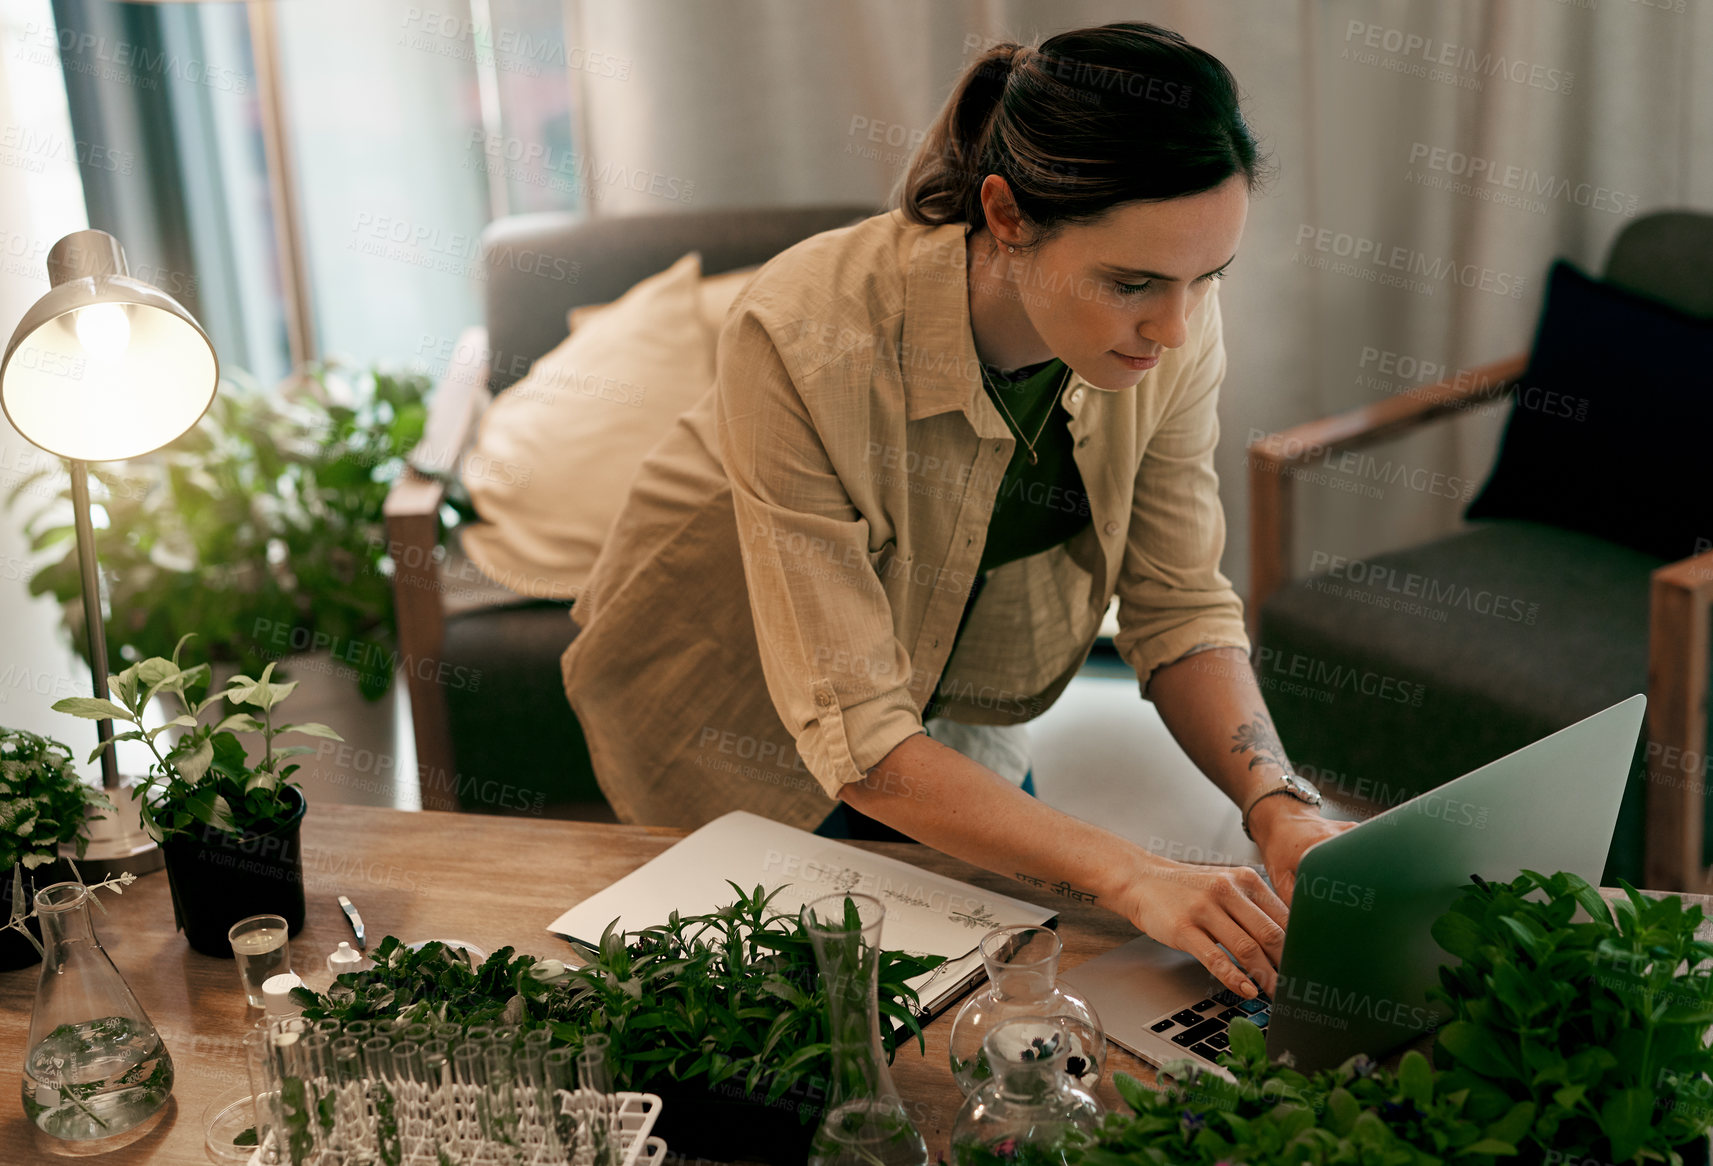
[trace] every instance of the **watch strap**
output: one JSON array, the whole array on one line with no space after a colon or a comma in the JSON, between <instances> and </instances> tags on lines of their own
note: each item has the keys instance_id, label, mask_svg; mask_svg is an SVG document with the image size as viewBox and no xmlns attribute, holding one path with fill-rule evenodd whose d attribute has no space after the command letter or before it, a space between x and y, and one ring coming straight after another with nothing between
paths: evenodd
<instances>
[{"instance_id":1,"label":"watch strap","mask_svg":"<svg viewBox=\"0 0 1713 1166\"><path fill-rule=\"evenodd\" d=\"M1262 800L1275 795L1286 795L1307 805L1319 805L1318 799L1312 800L1302 794L1283 777L1297 777L1293 774L1282 776L1278 784L1257 796L1242 813L1241 824L1246 837L1254 841L1250 826L1250 820L1254 810Z\"/></svg>"}]
</instances>

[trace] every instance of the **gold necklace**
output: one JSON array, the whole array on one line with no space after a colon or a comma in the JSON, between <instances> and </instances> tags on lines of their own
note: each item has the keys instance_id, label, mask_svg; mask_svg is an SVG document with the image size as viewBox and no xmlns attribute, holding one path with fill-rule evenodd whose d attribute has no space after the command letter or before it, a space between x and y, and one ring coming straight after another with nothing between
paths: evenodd
<instances>
[{"instance_id":1,"label":"gold necklace","mask_svg":"<svg viewBox=\"0 0 1713 1166\"><path fill-rule=\"evenodd\" d=\"M1034 465L1038 464L1038 456L1035 444L1043 434L1046 425L1053 415L1053 405L1049 407L1037 432L1033 441L1023 437L1020 426L1004 403L1002 390L988 377L985 365L981 370L984 383L993 389L993 398L1003 411L1012 429L1019 439L1023 441L1029 453L1029 464ZM1052 396L1055 405L1068 379L1070 368L1067 364Z\"/></svg>"}]
</instances>

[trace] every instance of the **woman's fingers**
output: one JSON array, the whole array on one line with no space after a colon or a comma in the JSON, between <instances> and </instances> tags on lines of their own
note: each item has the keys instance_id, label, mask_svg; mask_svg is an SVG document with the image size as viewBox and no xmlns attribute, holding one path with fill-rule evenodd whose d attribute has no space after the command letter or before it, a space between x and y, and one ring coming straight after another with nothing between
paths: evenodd
<instances>
[{"instance_id":1,"label":"woman's fingers","mask_svg":"<svg viewBox=\"0 0 1713 1166\"><path fill-rule=\"evenodd\" d=\"M1249 976L1254 978L1270 996L1276 988L1278 976L1277 968L1282 952L1283 931L1246 898L1239 897L1240 905L1233 910L1217 910L1201 929L1223 945L1225 949L1240 963Z\"/></svg>"},{"instance_id":2,"label":"woman's fingers","mask_svg":"<svg viewBox=\"0 0 1713 1166\"><path fill-rule=\"evenodd\" d=\"M1248 998L1257 995L1256 982L1270 994L1276 989L1289 910L1253 867L1201 866L1152 859L1134 885L1127 915L1146 933L1197 958L1225 987Z\"/></svg>"},{"instance_id":3,"label":"woman's fingers","mask_svg":"<svg viewBox=\"0 0 1713 1166\"><path fill-rule=\"evenodd\" d=\"M1191 926L1183 934L1180 949L1195 957L1225 987L1241 996L1251 998L1257 995L1256 986L1244 972L1237 967L1208 932L1198 927Z\"/></svg>"},{"instance_id":4,"label":"woman's fingers","mask_svg":"<svg viewBox=\"0 0 1713 1166\"><path fill-rule=\"evenodd\" d=\"M1238 876L1238 885L1248 898L1280 928L1281 951L1275 954L1275 961L1282 953L1283 930L1288 920L1288 907L1272 886L1251 867L1233 868L1247 872L1247 876Z\"/></svg>"}]
</instances>

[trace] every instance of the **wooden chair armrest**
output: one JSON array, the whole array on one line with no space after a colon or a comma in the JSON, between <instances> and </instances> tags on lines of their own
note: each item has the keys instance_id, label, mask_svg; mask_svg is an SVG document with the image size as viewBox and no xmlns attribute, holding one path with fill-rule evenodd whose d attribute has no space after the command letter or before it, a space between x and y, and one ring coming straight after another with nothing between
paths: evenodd
<instances>
[{"instance_id":1,"label":"wooden chair armrest","mask_svg":"<svg viewBox=\"0 0 1713 1166\"><path fill-rule=\"evenodd\" d=\"M460 460L474 434L475 425L489 400L487 335L484 327L470 327L461 333L454 355L432 397L423 437L408 458L410 466L423 476L450 481L458 473Z\"/></svg>"},{"instance_id":2,"label":"wooden chair armrest","mask_svg":"<svg viewBox=\"0 0 1713 1166\"><path fill-rule=\"evenodd\" d=\"M1252 474L1263 465L1278 466L1309 463L1330 452L1361 447L1404 434L1427 423L1503 395L1519 379L1527 363L1527 354L1518 354L1469 370L1460 371L1455 377L1391 396L1384 400L1335 415L1306 422L1258 439L1247 447Z\"/></svg>"},{"instance_id":3,"label":"wooden chair armrest","mask_svg":"<svg viewBox=\"0 0 1713 1166\"><path fill-rule=\"evenodd\" d=\"M1459 373L1452 378L1395 395L1379 402L1261 436L1247 446L1250 502L1250 584L1247 611L1250 636L1257 636L1260 607L1290 576L1294 531L1290 467L1311 463L1333 452L1359 448L1405 434L1416 428L1503 395L1519 379L1527 363L1527 354L1519 354Z\"/></svg>"},{"instance_id":4,"label":"wooden chair armrest","mask_svg":"<svg viewBox=\"0 0 1713 1166\"><path fill-rule=\"evenodd\" d=\"M383 508L388 554L393 564L393 587L400 659L407 673L423 809L456 809L456 776L444 691L438 681L445 626L440 546L439 512L486 399L487 346L485 328L469 328L460 336L454 359L431 396L424 435L386 497Z\"/></svg>"},{"instance_id":5,"label":"wooden chair armrest","mask_svg":"<svg viewBox=\"0 0 1713 1166\"><path fill-rule=\"evenodd\" d=\"M1647 726L1648 734L1645 759L1647 831L1644 876L1650 888L1708 893L1713 881L1702 861L1704 809L1708 777L1707 732L1710 613L1713 609L1713 550L1656 569L1651 575Z\"/></svg>"}]
</instances>

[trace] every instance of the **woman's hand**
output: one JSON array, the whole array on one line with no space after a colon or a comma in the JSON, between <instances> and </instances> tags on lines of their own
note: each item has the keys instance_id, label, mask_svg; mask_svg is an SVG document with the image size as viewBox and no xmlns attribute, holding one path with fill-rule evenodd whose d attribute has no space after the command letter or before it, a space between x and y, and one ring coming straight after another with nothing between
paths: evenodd
<instances>
[{"instance_id":1,"label":"woman's hand","mask_svg":"<svg viewBox=\"0 0 1713 1166\"><path fill-rule=\"evenodd\" d=\"M1194 956L1227 988L1247 998L1257 995L1253 977L1269 995L1275 990L1285 933L1287 907L1252 867L1218 866L1177 863L1143 853L1119 903L1122 913L1151 938ZM1243 965L1240 970L1220 947L1220 943Z\"/></svg>"},{"instance_id":2,"label":"woman's hand","mask_svg":"<svg viewBox=\"0 0 1713 1166\"><path fill-rule=\"evenodd\" d=\"M1316 809L1284 797L1268 798L1256 807L1251 824L1272 885L1287 907L1292 900L1298 867L1304 853L1318 843L1354 827L1358 822L1324 819Z\"/></svg>"}]
</instances>

